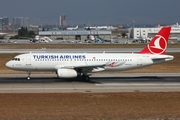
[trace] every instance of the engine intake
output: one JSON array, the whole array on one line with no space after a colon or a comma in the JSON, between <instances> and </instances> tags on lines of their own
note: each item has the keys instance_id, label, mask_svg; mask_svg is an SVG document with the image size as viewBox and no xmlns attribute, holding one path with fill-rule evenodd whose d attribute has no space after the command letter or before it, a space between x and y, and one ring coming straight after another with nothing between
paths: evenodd
<instances>
[{"instance_id":1,"label":"engine intake","mask_svg":"<svg viewBox=\"0 0 180 120\"><path fill-rule=\"evenodd\" d=\"M61 78L73 78L77 77L77 72L73 69L58 69L57 72L58 77Z\"/></svg>"}]
</instances>

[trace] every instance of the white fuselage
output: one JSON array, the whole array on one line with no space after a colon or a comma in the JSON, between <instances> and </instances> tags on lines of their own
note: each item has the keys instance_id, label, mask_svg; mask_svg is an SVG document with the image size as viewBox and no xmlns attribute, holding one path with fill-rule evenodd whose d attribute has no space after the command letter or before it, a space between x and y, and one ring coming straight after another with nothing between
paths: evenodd
<instances>
[{"instance_id":1,"label":"white fuselage","mask_svg":"<svg viewBox=\"0 0 180 120\"><path fill-rule=\"evenodd\" d=\"M64 68L68 68L72 69L77 68L85 68L86 73L87 72L95 72L107 70L128 70L138 68L167 61L171 60L175 57L168 55L149 54L145 54L125 53L31 53L27 54L22 54L17 56L12 60L6 63L6 66L11 69L25 71L23 70L30 71L56 71L59 69Z\"/></svg>"}]
</instances>

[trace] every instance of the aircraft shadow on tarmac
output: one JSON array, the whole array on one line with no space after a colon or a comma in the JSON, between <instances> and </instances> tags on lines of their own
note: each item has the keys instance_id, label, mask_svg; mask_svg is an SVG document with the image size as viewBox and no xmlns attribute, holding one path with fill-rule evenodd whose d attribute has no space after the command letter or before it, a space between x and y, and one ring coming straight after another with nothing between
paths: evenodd
<instances>
[{"instance_id":1,"label":"aircraft shadow on tarmac","mask_svg":"<svg viewBox=\"0 0 180 120\"><path fill-rule=\"evenodd\" d=\"M167 76L169 77L165 76L167 77L152 76L140 76L136 77L94 77L90 79L92 80L96 79L94 80L99 81L105 82L103 81L114 82L128 82L126 83L131 82L138 82L136 83L140 82L142 83L142 82L146 83L144 82L180 82L180 76L169 76L171 77Z\"/></svg>"},{"instance_id":2,"label":"aircraft shadow on tarmac","mask_svg":"<svg viewBox=\"0 0 180 120\"><path fill-rule=\"evenodd\" d=\"M0 78L0 83L52 83L56 82L61 83L68 83L75 82L88 83L92 84L108 82L113 83L132 83L150 83L148 82L171 83L176 82L180 83L180 76L170 76L166 77L152 76L140 76L138 77L90 77L90 81L84 81L80 79L62 79L55 77L49 77L45 78L37 77L33 77L29 80L23 77L9 78Z\"/></svg>"}]
</instances>

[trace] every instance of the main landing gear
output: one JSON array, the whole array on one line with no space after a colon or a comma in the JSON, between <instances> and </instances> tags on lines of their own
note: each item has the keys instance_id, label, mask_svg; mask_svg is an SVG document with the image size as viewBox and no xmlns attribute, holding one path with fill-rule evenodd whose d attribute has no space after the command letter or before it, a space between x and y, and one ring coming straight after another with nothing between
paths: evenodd
<instances>
[{"instance_id":1,"label":"main landing gear","mask_svg":"<svg viewBox=\"0 0 180 120\"><path fill-rule=\"evenodd\" d=\"M82 76L81 76L83 81L90 81L90 79L89 75L83 73Z\"/></svg>"},{"instance_id":2,"label":"main landing gear","mask_svg":"<svg viewBox=\"0 0 180 120\"><path fill-rule=\"evenodd\" d=\"M83 81L90 81L90 78L88 74L84 71L81 70L83 69L77 69L76 71L78 75L77 74L77 78L82 80Z\"/></svg>"}]
</instances>

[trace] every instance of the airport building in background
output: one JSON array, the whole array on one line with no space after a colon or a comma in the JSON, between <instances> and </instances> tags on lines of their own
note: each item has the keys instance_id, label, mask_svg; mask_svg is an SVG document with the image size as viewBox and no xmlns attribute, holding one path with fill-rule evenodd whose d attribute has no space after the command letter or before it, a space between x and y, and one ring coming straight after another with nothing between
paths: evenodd
<instances>
[{"instance_id":1,"label":"airport building in background","mask_svg":"<svg viewBox=\"0 0 180 120\"><path fill-rule=\"evenodd\" d=\"M132 28L130 35L131 38L136 39L149 39L156 35L160 30L163 26L157 26L159 27L151 28ZM170 39L180 39L180 25L177 23L173 25L170 26L172 26L171 30Z\"/></svg>"},{"instance_id":2,"label":"airport building in background","mask_svg":"<svg viewBox=\"0 0 180 120\"><path fill-rule=\"evenodd\" d=\"M12 20L12 25L13 29L18 29L22 27L26 27L29 28L29 18L27 17L14 17Z\"/></svg>"},{"instance_id":3,"label":"airport building in background","mask_svg":"<svg viewBox=\"0 0 180 120\"><path fill-rule=\"evenodd\" d=\"M62 30L58 31L39 31L39 35L43 37L43 36L47 36L51 38L51 39L58 40L58 39L63 40L83 40L87 39L89 35L99 36L100 37L104 39L104 38L109 39L113 36L111 36L112 34L112 32L107 30L106 31L104 30Z\"/></svg>"}]
</instances>

